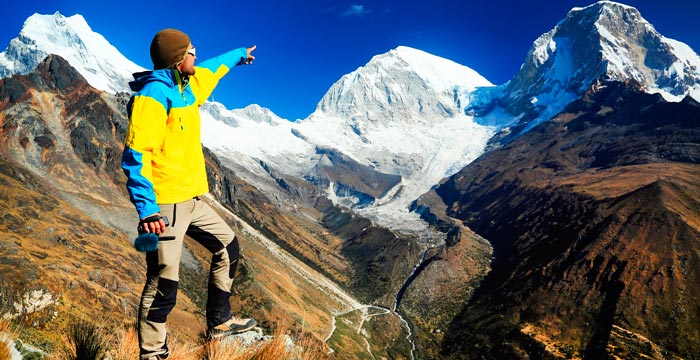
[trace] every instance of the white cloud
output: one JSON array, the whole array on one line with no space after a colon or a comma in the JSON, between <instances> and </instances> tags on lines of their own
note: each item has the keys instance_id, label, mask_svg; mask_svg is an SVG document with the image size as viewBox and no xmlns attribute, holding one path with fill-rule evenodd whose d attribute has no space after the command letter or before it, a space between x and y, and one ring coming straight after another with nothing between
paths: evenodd
<instances>
[{"instance_id":1,"label":"white cloud","mask_svg":"<svg viewBox=\"0 0 700 360\"><path fill-rule=\"evenodd\" d=\"M366 9L364 5L352 4L348 9L341 13L341 16L362 16L370 14L373 11L369 9Z\"/></svg>"}]
</instances>

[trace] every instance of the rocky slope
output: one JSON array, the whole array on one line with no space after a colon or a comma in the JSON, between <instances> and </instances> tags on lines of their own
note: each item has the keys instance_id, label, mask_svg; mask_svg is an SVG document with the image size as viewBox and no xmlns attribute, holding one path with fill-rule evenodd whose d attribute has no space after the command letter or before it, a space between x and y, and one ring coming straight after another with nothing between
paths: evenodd
<instances>
[{"instance_id":1,"label":"rocky slope","mask_svg":"<svg viewBox=\"0 0 700 360\"><path fill-rule=\"evenodd\" d=\"M134 233L131 225L135 215L123 210L131 208L123 185L123 175L120 170L121 150L126 127L125 108L127 97L107 95L95 90L61 57L49 56L29 75L0 79L0 123L2 127L0 151L6 159L13 161L54 186L58 194L102 223L123 231L127 229Z\"/></svg>"},{"instance_id":2,"label":"rocky slope","mask_svg":"<svg viewBox=\"0 0 700 360\"><path fill-rule=\"evenodd\" d=\"M87 316L93 319L104 319L110 327L133 323L145 269L144 259L131 245L137 220L124 188L125 179L119 165L127 121L125 115L126 94L114 96L93 89L64 59L50 55L33 72L0 80L0 188L3 199L0 274L3 280L0 301L3 317L19 320L23 338L50 351L60 338L60 330L68 324L73 316ZM313 269L301 263L271 243L261 242L254 230L246 230L245 223L236 215L229 213L225 216L239 232L245 260L235 287L235 309L254 316L267 328L281 326L311 334L320 344L330 331L333 313L357 306L357 302ZM172 317L171 329L179 336L195 340L203 329L203 307L208 258L204 250L189 242L183 261L182 290L178 296L178 306ZM207 160L213 193L232 208L244 208L240 215L246 216L253 212L265 215L257 217L271 223L274 213L265 210L265 197L232 173L220 167L217 158L208 152ZM296 219L280 216L276 219L287 224L285 235L292 233L306 242L313 240L322 227ZM329 241L340 242L329 234Z\"/></svg>"},{"instance_id":3,"label":"rocky slope","mask_svg":"<svg viewBox=\"0 0 700 360\"><path fill-rule=\"evenodd\" d=\"M612 82L593 88L556 117L500 149L483 156L435 189L446 205L447 213L489 240L495 248L491 272L453 322L443 344L443 355L454 358L566 358L575 357L596 358L621 357L692 358L700 352L700 334L694 318L700 309L698 281L698 239L700 235L700 202L696 196L700 185L700 104L689 97L679 103L666 102L660 95L645 94L637 82Z\"/></svg>"}]
</instances>

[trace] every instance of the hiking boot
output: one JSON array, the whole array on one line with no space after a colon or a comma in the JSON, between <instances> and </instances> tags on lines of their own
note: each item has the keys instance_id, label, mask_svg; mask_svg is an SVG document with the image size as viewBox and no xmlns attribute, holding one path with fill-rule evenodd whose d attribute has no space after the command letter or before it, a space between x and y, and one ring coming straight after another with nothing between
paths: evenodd
<instances>
[{"instance_id":1,"label":"hiking boot","mask_svg":"<svg viewBox=\"0 0 700 360\"><path fill-rule=\"evenodd\" d=\"M169 355L170 355L169 350L167 343L168 339L166 337L166 345L165 343L161 350L165 352L161 353L153 356L147 357L146 360L163 360L168 359ZM142 354L141 359L143 359L144 358Z\"/></svg>"},{"instance_id":2,"label":"hiking boot","mask_svg":"<svg viewBox=\"0 0 700 360\"><path fill-rule=\"evenodd\" d=\"M250 330L255 327L257 323L254 319L248 318L239 318L232 315L228 320L221 324L216 326L208 331L208 337L211 339L215 339L230 335L241 333Z\"/></svg>"},{"instance_id":3,"label":"hiking boot","mask_svg":"<svg viewBox=\"0 0 700 360\"><path fill-rule=\"evenodd\" d=\"M168 358L169 357L169 353L165 353L158 355L149 357L147 360L164 360Z\"/></svg>"}]
</instances>

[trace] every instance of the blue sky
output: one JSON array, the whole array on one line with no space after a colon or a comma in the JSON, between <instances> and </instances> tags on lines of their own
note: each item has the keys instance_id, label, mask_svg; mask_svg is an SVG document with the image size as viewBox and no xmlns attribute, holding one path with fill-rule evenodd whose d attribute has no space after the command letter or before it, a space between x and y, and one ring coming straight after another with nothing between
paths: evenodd
<instances>
[{"instance_id":1,"label":"blue sky","mask_svg":"<svg viewBox=\"0 0 700 360\"><path fill-rule=\"evenodd\" d=\"M82 14L93 30L101 34L131 60L144 67L152 67L147 49L153 36L161 28L174 27L190 34L200 60L234 48L257 44L254 66L239 67L222 80L213 98L233 109L256 103L289 120L308 117L327 90L344 75L367 63L372 57L402 45L417 48L472 68L495 84L502 84L515 75L533 41L540 35L552 29L572 7L583 7L595 1L557 0L490 0L486 1L456 0L426 0L272 1L268 0L238 1L150 1L20 0L3 5L3 21L0 27L0 48L4 49L19 32L25 19L34 13L51 14L57 11L66 16ZM700 13L700 0L629 0L621 2L634 7L663 35L684 42L700 53L700 27L696 24Z\"/></svg>"}]
</instances>

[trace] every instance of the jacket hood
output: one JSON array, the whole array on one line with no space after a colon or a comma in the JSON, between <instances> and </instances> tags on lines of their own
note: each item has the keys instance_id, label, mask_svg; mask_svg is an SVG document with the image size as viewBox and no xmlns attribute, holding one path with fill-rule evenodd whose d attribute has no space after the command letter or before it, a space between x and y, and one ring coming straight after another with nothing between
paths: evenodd
<instances>
[{"instance_id":1,"label":"jacket hood","mask_svg":"<svg viewBox=\"0 0 700 360\"><path fill-rule=\"evenodd\" d=\"M147 71L135 73L134 72L133 76L135 80L129 82L129 86L133 92L137 92L141 90L147 84L151 82L161 82L171 87L176 86L177 82L173 69L162 69L160 70Z\"/></svg>"}]
</instances>

